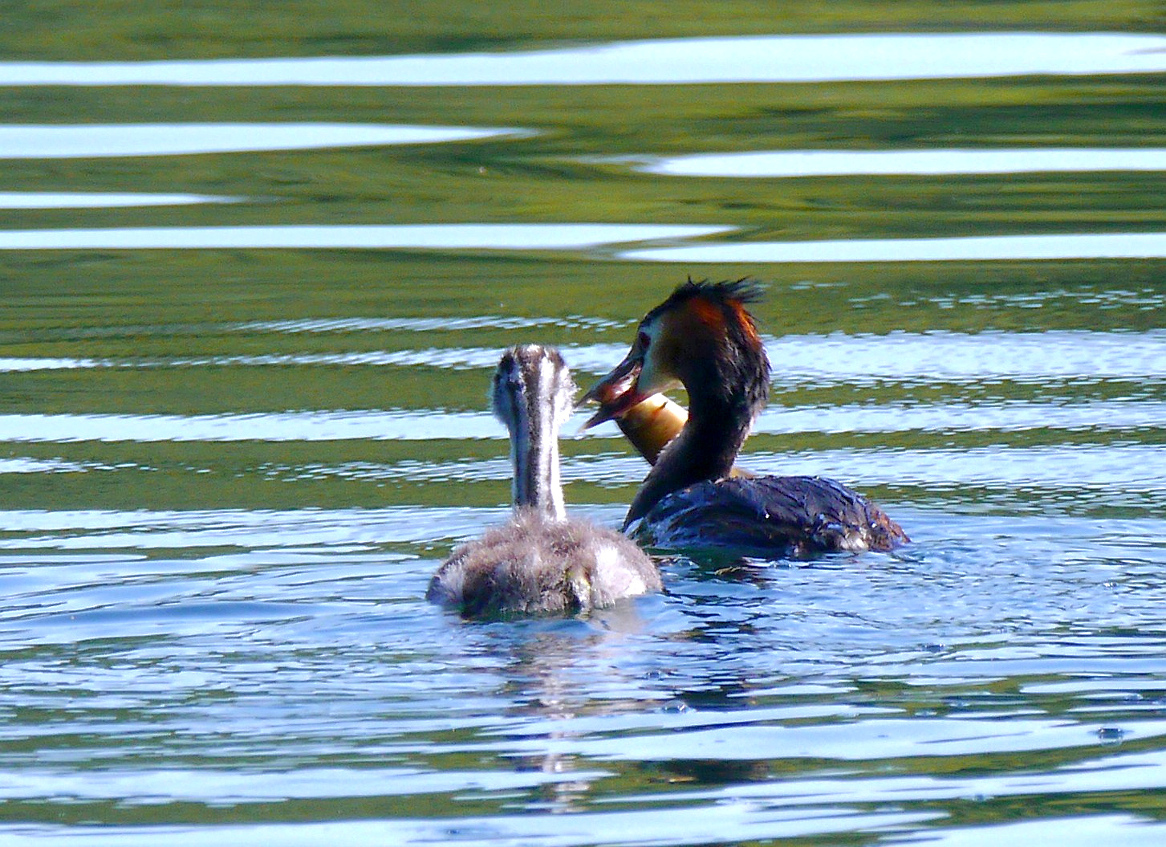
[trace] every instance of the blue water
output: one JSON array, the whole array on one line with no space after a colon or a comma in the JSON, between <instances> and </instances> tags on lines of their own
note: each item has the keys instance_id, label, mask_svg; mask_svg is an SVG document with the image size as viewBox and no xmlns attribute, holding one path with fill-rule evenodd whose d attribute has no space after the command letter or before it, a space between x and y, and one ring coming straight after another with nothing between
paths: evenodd
<instances>
[{"instance_id":1,"label":"blue water","mask_svg":"<svg viewBox=\"0 0 1166 847\"><path fill-rule=\"evenodd\" d=\"M359 844L456 839L470 843L695 843L831 833L943 835L958 818L991 821L1017 803L1111 808L1163 789L1166 686L1162 673L1165 535L1162 521L965 517L902 512L917 541L901 553L833 557L811 565L664 561L669 591L580 620L467 624L422 602L434 559L385 553L382 546L415 545L433 537L417 520L460 538L501 516L497 510L384 509L294 512L7 512L3 578L8 603L0 629L3 685L11 704L5 732L3 800L42 822L9 826L10 844L81 832L59 822L72 820L98 843L245 843L340 838ZM1122 816L1092 820L1110 839L1142 819ZM139 827L160 814L170 828ZM599 508L592 517L614 519L619 511Z\"/></svg>"}]
</instances>

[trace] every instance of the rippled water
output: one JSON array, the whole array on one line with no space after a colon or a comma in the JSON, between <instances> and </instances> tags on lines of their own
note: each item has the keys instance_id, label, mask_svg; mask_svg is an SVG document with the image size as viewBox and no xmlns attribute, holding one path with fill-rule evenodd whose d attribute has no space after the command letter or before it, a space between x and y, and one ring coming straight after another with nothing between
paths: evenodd
<instances>
[{"instance_id":1,"label":"rippled water","mask_svg":"<svg viewBox=\"0 0 1166 847\"><path fill-rule=\"evenodd\" d=\"M862 34L663 39L512 52L414 56L273 58L234 60L128 62L0 62L0 83L20 85L349 85L460 86L746 83L751 82L810 82L978 77L1048 74L1067 75L1153 73L1166 72L1166 38L1149 34L1083 33L866 33Z\"/></svg>"},{"instance_id":2,"label":"rippled water","mask_svg":"<svg viewBox=\"0 0 1166 847\"><path fill-rule=\"evenodd\" d=\"M0 35L0 171L0 493L0 840L5 844L731 844L1139 845L1166 842L1161 797L1166 785L1166 381L1163 46L1150 6L1065 4L1039 18L1025 4L914 6L839 5L806 36L796 2L788 24L730 3L648 34L632 6L574 20L441 3L398 20L356 5L290 17L207 5L188 19L155 15L93 21L91 7L62 5L52 27L29 6ZM424 603L426 581L452 547L506 516L510 474L505 434L485 409L488 378L503 346L533 340L559 345L583 385L620 360L641 315L687 275L760 279L768 294L757 310L774 368L773 395L740 462L755 471L829 474L879 499L915 540L897 553L833 556L812 564L661 557L668 592L580 619L465 623ZM610 424L577 436L569 425L562 460L572 510L617 525L646 470Z\"/></svg>"}]
</instances>

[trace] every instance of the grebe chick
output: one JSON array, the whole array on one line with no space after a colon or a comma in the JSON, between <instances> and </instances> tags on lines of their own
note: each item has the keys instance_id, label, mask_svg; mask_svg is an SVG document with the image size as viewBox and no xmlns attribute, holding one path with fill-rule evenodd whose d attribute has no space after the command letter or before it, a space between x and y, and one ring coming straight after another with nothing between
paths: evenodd
<instances>
[{"instance_id":1,"label":"grebe chick","mask_svg":"<svg viewBox=\"0 0 1166 847\"><path fill-rule=\"evenodd\" d=\"M572 412L575 387L561 354L553 348L530 344L513 347L504 353L493 377L492 412L509 429L514 514L509 524L489 530L483 537L458 547L431 579L426 599L458 610L466 617L518 614L578 613L609 605L621 598L662 590L658 567L633 541L621 534L566 515L560 479L558 431Z\"/></svg>"},{"instance_id":2,"label":"grebe chick","mask_svg":"<svg viewBox=\"0 0 1166 847\"><path fill-rule=\"evenodd\" d=\"M658 545L674 547L719 547L759 556L805 558L831 551L889 550L909 540L901 528L874 504L839 483L818 477L733 475L734 461L768 395L770 366L748 305L759 297L759 290L747 281L712 283L687 281L644 317L628 355L584 397L603 404L588 425L627 414L651 395L683 384L690 399L689 416L681 431L664 448L629 508L623 529Z\"/></svg>"}]
</instances>

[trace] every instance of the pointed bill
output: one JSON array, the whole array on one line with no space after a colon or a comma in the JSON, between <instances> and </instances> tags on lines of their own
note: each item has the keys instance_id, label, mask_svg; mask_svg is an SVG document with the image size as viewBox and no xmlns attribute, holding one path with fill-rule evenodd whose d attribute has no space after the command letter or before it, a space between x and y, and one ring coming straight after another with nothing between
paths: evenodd
<instances>
[{"instance_id":1,"label":"pointed bill","mask_svg":"<svg viewBox=\"0 0 1166 847\"><path fill-rule=\"evenodd\" d=\"M637 386L643 359L643 353L633 349L624 360L598 382L580 399L579 404L592 400L599 403L599 408L593 416L584 423L580 431L584 431L598 424L620 417L629 409L646 399L648 395L639 392Z\"/></svg>"}]
</instances>

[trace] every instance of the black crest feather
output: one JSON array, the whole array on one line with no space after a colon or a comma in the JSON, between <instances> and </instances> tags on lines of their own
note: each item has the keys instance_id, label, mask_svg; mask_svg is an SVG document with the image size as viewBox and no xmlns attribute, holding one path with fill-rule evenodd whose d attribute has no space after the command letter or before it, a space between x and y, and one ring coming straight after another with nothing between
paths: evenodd
<instances>
[{"instance_id":1,"label":"black crest feather","mask_svg":"<svg viewBox=\"0 0 1166 847\"><path fill-rule=\"evenodd\" d=\"M685 282L680 284L663 304L658 308L662 311L668 308L677 306L689 300L699 297L718 304L726 304L732 301L744 305L758 302L764 298L764 290L757 280L747 277L734 280L714 282L706 279L695 281L689 276Z\"/></svg>"}]
</instances>

